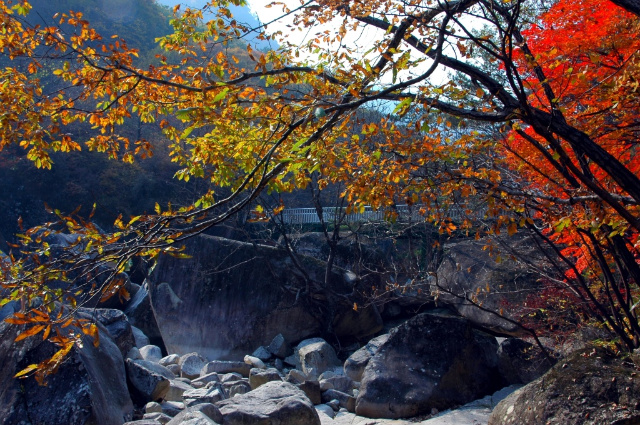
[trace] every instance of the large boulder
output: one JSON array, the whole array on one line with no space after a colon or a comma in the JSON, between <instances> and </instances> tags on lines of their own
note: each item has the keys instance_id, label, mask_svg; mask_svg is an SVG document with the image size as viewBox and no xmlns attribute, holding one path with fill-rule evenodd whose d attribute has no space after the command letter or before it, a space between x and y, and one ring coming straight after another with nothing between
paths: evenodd
<instances>
[{"instance_id":1,"label":"large boulder","mask_svg":"<svg viewBox=\"0 0 640 425\"><path fill-rule=\"evenodd\" d=\"M111 336L112 339L118 347L124 359L129 351L135 346L135 340L131 326L126 316L122 311L115 309L87 309L88 314L92 314L94 318L104 325Z\"/></svg>"},{"instance_id":2,"label":"large boulder","mask_svg":"<svg viewBox=\"0 0 640 425\"><path fill-rule=\"evenodd\" d=\"M601 348L589 348L575 353L557 363L551 370L541 377L511 394L496 406L489 419L489 425L513 425L517 424L538 425L593 425L606 424L629 425L640 423L640 377L634 365Z\"/></svg>"},{"instance_id":3,"label":"large boulder","mask_svg":"<svg viewBox=\"0 0 640 425\"><path fill-rule=\"evenodd\" d=\"M443 410L472 401L496 390L502 384L497 372L497 343L494 338L473 329L465 319L424 313L391 330L388 340L381 346L365 368L356 404L356 414L372 418L395 418L410 417L429 412L434 408Z\"/></svg>"},{"instance_id":4,"label":"large boulder","mask_svg":"<svg viewBox=\"0 0 640 425\"><path fill-rule=\"evenodd\" d=\"M298 389L295 385L285 382L271 381L252 391L217 403L223 418L222 425L320 425L320 420L314 406L302 390Z\"/></svg>"},{"instance_id":5,"label":"large boulder","mask_svg":"<svg viewBox=\"0 0 640 425\"><path fill-rule=\"evenodd\" d=\"M96 348L89 337L81 347L76 345L56 373L47 377L46 386L40 386L33 377L21 380L14 378L15 374L31 364L39 363L52 356L59 349L48 341L43 341L40 334L15 343L14 341L19 331L18 327L2 322L0 326L0 415L0 425L11 425L24 423L29 418L29 424L65 425L81 425L90 424L119 425L131 419L133 414L133 406L127 387L123 360L120 351L104 327L98 323L100 345Z\"/></svg>"},{"instance_id":6,"label":"large boulder","mask_svg":"<svg viewBox=\"0 0 640 425\"><path fill-rule=\"evenodd\" d=\"M310 338L299 343L295 350L302 371L310 378L317 379L323 372L340 367L341 363L338 359L334 349L326 341L321 338Z\"/></svg>"},{"instance_id":7,"label":"large boulder","mask_svg":"<svg viewBox=\"0 0 640 425\"><path fill-rule=\"evenodd\" d=\"M161 257L147 281L150 289L152 307L168 352L183 354L195 351L210 359L226 359L239 358L261 345L267 346L279 332L288 341L298 341L314 334L322 334L331 324L339 338L362 337L376 333L382 326L381 319L374 306L360 309L360 314L352 313L353 301L348 301L348 295L354 292L355 283L344 278L342 270L337 269L331 276L328 290L312 287L312 293L301 296L308 286L307 275L315 282L324 282L325 262L301 255L298 259L307 276L296 268L286 251L272 247L229 240L217 237L202 235L188 240L184 253L192 257L186 260L168 256ZM330 304L334 315L327 317L325 308ZM336 316L348 321L349 326L343 326Z\"/></svg>"},{"instance_id":8,"label":"large boulder","mask_svg":"<svg viewBox=\"0 0 640 425\"><path fill-rule=\"evenodd\" d=\"M174 379L175 375L168 369L154 362L143 360L136 360L128 358L126 362L127 375L135 401L141 405L151 401L157 401L164 398L169 391L170 387L170 380Z\"/></svg>"},{"instance_id":9,"label":"large boulder","mask_svg":"<svg viewBox=\"0 0 640 425\"><path fill-rule=\"evenodd\" d=\"M179 361L179 365L181 369L181 376L190 379L194 379L200 377L200 373L207 363L206 359L197 353L189 353L181 356Z\"/></svg>"},{"instance_id":10,"label":"large boulder","mask_svg":"<svg viewBox=\"0 0 640 425\"><path fill-rule=\"evenodd\" d=\"M372 356L377 352L380 346L386 342L389 336L387 333L371 339L364 347L362 347L349 356L345 362L343 367L346 376L350 378L354 381L360 381L367 365Z\"/></svg>"}]
</instances>

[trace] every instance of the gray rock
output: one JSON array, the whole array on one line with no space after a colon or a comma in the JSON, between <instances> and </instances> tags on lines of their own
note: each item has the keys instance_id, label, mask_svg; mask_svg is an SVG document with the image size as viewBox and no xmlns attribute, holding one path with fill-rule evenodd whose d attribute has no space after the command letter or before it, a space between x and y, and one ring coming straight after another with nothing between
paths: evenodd
<instances>
[{"instance_id":1,"label":"gray rock","mask_svg":"<svg viewBox=\"0 0 640 425\"><path fill-rule=\"evenodd\" d=\"M187 391L183 393L183 397L185 405L189 407L199 404L206 403L215 403L226 398L224 392L218 387L211 388L207 388L195 389Z\"/></svg>"},{"instance_id":2,"label":"gray rock","mask_svg":"<svg viewBox=\"0 0 640 425\"><path fill-rule=\"evenodd\" d=\"M192 381L192 385L196 384L202 382L200 383L206 384L210 382L220 382L220 378L217 372L212 372L200 376L200 377L193 380Z\"/></svg>"},{"instance_id":3,"label":"gray rock","mask_svg":"<svg viewBox=\"0 0 640 425\"><path fill-rule=\"evenodd\" d=\"M40 334L14 343L19 327L0 321L0 401L0 424L7 425L20 424L28 418L34 423L52 425L84 425L92 422L107 425L119 425L132 419L133 406L126 384L126 376L123 364L122 354L103 325L98 323L100 345L96 348L88 337L82 347L74 346L66 359L60 366L57 372L47 378L47 386L41 386L32 378L20 380L14 378L14 375L31 364L37 364L51 357L59 348L48 341L43 341Z\"/></svg>"},{"instance_id":4,"label":"gray rock","mask_svg":"<svg viewBox=\"0 0 640 425\"><path fill-rule=\"evenodd\" d=\"M388 339L370 360L363 375L355 412L360 416L380 418L397 418L410 417L430 412L433 407L441 411L479 398L496 390L502 382L497 372L497 343L494 338L473 330L466 320L434 314L420 314L392 330Z\"/></svg>"},{"instance_id":5,"label":"gray rock","mask_svg":"<svg viewBox=\"0 0 640 425\"><path fill-rule=\"evenodd\" d=\"M89 314L96 318L99 322L103 324L111 336L114 342L118 347L123 357L124 358L131 349L135 347L135 340L131 326L126 316L122 311L114 309L95 309L89 311Z\"/></svg>"},{"instance_id":6,"label":"gray rock","mask_svg":"<svg viewBox=\"0 0 640 425\"><path fill-rule=\"evenodd\" d=\"M164 400L169 401L174 401L183 402L183 393L190 390L195 389L191 385L176 379L172 379L170 382L170 386L168 391L164 397Z\"/></svg>"},{"instance_id":7,"label":"gray rock","mask_svg":"<svg viewBox=\"0 0 640 425\"><path fill-rule=\"evenodd\" d=\"M191 379L197 378L201 376L201 372L203 368L207 363L206 359L197 353L189 353L181 356L179 363L181 370L181 376Z\"/></svg>"},{"instance_id":8,"label":"gray rock","mask_svg":"<svg viewBox=\"0 0 640 425\"><path fill-rule=\"evenodd\" d=\"M161 403L153 402L149 402L145 404L144 411L146 413L160 413L162 412L162 408L160 404Z\"/></svg>"},{"instance_id":9,"label":"gray rock","mask_svg":"<svg viewBox=\"0 0 640 425\"><path fill-rule=\"evenodd\" d=\"M161 412L155 412L151 413L146 413L143 415L143 419L154 420L164 425L168 423L172 418L172 417Z\"/></svg>"},{"instance_id":10,"label":"gray rock","mask_svg":"<svg viewBox=\"0 0 640 425\"><path fill-rule=\"evenodd\" d=\"M179 376L181 375L181 369L179 365L177 364L168 364L170 365L166 366L168 370L170 370L174 375Z\"/></svg>"},{"instance_id":11,"label":"gray rock","mask_svg":"<svg viewBox=\"0 0 640 425\"><path fill-rule=\"evenodd\" d=\"M320 404L322 401L321 390L318 381L310 380L312 381L305 381L302 383L295 385L299 388L304 391L307 396L314 405Z\"/></svg>"},{"instance_id":12,"label":"gray rock","mask_svg":"<svg viewBox=\"0 0 640 425\"><path fill-rule=\"evenodd\" d=\"M513 425L517 424L538 425L593 425L608 424L627 425L640 423L640 378L635 367L604 349L591 347L577 352L562 360L541 377L509 395L496 406L488 421L488 425Z\"/></svg>"},{"instance_id":13,"label":"gray rock","mask_svg":"<svg viewBox=\"0 0 640 425\"><path fill-rule=\"evenodd\" d=\"M226 383L229 382L233 382L238 381L243 379L243 377L241 374L232 372L233 373L227 373L223 375L220 379L220 382Z\"/></svg>"},{"instance_id":14,"label":"gray rock","mask_svg":"<svg viewBox=\"0 0 640 425\"><path fill-rule=\"evenodd\" d=\"M320 404L315 406L316 410L323 413L333 419L335 415L335 410L330 406L326 404ZM339 401L338 403L336 399L336 401L339 406Z\"/></svg>"},{"instance_id":15,"label":"gray rock","mask_svg":"<svg viewBox=\"0 0 640 425\"><path fill-rule=\"evenodd\" d=\"M321 390L322 388L323 384L328 387L325 389L334 389L341 392L345 393L349 393L353 390L354 386L353 381L349 377L343 376L334 376L326 379L320 381Z\"/></svg>"},{"instance_id":16,"label":"gray rock","mask_svg":"<svg viewBox=\"0 0 640 425\"><path fill-rule=\"evenodd\" d=\"M144 360L150 361L158 363L162 358L162 353L160 347L153 345L147 345L139 348L140 354Z\"/></svg>"},{"instance_id":17,"label":"gray rock","mask_svg":"<svg viewBox=\"0 0 640 425\"><path fill-rule=\"evenodd\" d=\"M171 417L174 417L181 412L185 408L185 404L181 402L171 401L163 401L161 404L162 409L162 413L167 415Z\"/></svg>"},{"instance_id":18,"label":"gray rock","mask_svg":"<svg viewBox=\"0 0 640 425\"><path fill-rule=\"evenodd\" d=\"M227 393L229 399L237 395L245 394L251 391L252 389L249 383L245 381L236 381L238 382L229 383Z\"/></svg>"},{"instance_id":19,"label":"gray rock","mask_svg":"<svg viewBox=\"0 0 640 425\"><path fill-rule=\"evenodd\" d=\"M140 420L130 421L123 424L124 425L164 425L154 419L142 419Z\"/></svg>"},{"instance_id":20,"label":"gray rock","mask_svg":"<svg viewBox=\"0 0 640 425\"><path fill-rule=\"evenodd\" d=\"M222 424L223 422L222 416L219 409L211 403L203 403L186 408L172 419L167 425L199 425Z\"/></svg>"},{"instance_id":21,"label":"gray rock","mask_svg":"<svg viewBox=\"0 0 640 425\"><path fill-rule=\"evenodd\" d=\"M322 395L322 399L321 399L323 403L328 403L334 400L338 400L340 406L348 410L349 412L354 413L356 408L356 399L352 396L346 393L332 389L323 392Z\"/></svg>"},{"instance_id":22,"label":"gray rock","mask_svg":"<svg viewBox=\"0 0 640 425\"><path fill-rule=\"evenodd\" d=\"M141 330L150 342L151 341L156 345L162 344L162 338L154 313L152 309L148 289L146 281L128 303L124 311L132 325ZM149 342L140 346L149 344Z\"/></svg>"},{"instance_id":23,"label":"gray rock","mask_svg":"<svg viewBox=\"0 0 640 425\"><path fill-rule=\"evenodd\" d=\"M252 357L255 357L259 359L264 362L264 361L268 361L272 357L272 353L265 347L264 346L260 346L259 348L255 350L252 354Z\"/></svg>"},{"instance_id":24,"label":"gray rock","mask_svg":"<svg viewBox=\"0 0 640 425\"><path fill-rule=\"evenodd\" d=\"M132 331L134 338L136 347L141 348L150 344L150 342L149 338L145 335L143 331L136 327L132 325Z\"/></svg>"},{"instance_id":25,"label":"gray rock","mask_svg":"<svg viewBox=\"0 0 640 425\"><path fill-rule=\"evenodd\" d=\"M178 422L173 422L177 425L212 425L217 423L203 413L201 412L194 412L186 415Z\"/></svg>"},{"instance_id":26,"label":"gray rock","mask_svg":"<svg viewBox=\"0 0 640 425\"><path fill-rule=\"evenodd\" d=\"M366 345L355 352L345 361L343 368L346 375L354 381L359 381L362 379L362 375L371 357L376 353L380 346L386 342L389 336L388 334L384 334L370 340Z\"/></svg>"},{"instance_id":27,"label":"gray rock","mask_svg":"<svg viewBox=\"0 0 640 425\"><path fill-rule=\"evenodd\" d=\"M320 338L313 338L301 341L296 348L296 350L301 366L301 370L309 377L316 378L325 371L333 368L340 367L341 363L338 359L334 350L327 342Z\"/></svg>"},{"instance_id":28,"label":"gray rock","mask_svg":"<svg viewBox=\"0 0 640 425\"><path fill-rule=\"evenodd\" d=\"M324 404L334 411L334 415L335 417L335 412L338 412L340 409L340 401L336 399L333 399L329 401Z\"/></svg>"},{"instance_id":29,"label":"gray rock","mask_svg":"<svg viewBox=\"0 0 640 425\"><path fill-rule=\"evenodd\" d=\"M286 377L286 381L295 384L299 384L303 382L307 379L307 377L304 373L297 369L291 369L287 375Z\"/></svg>"},{"instance_id":30,"label":"gray rock","mask_svg":"<svg viewBox=\"0 0 640 425\"><path fill-rule=\"evenodd\" d=\"M180 358L180 356L176 354L172 354L162 358L158 363L166 367L172 364L179 364Z\"/></svg>"},{"instance_id":31,"label":"gray rock","mask_svg":"<svg viewBox=\"0 0 640 425\"><path fill-rule=\"evenodd\" d=\"M288 383L275 381L269 382L246 394L237 396L217 403L223 418L224 425L244 425L248 424L263 425L320 425L320 420L315 409L303 391Z\"/></svg>"},{"instance_id":32,"label":"gray rock","mask_svg":"<svg viewBox=\"0 0 640 425\"><path fill-rule=\"evenodd\" d=\"M124 357L125 361L127 359L138 360L142 360L142 357L137 347L134 347L130 349Z\"/></svg>"},{"instance_id":33,"label":"gray rock","mask_svg":"<svg viewBox=\"0 0 640 425\"><path fill-rule=\"evenodd\" d=\"M250 365L240 361L226 361L216 360L207 363L200 372L201 376L214 372L221 374L231 373L235 372L240 374L248 378L251 367Z\"/></svg>"},{"instance_id":34,"label":"gray rock","mask_svg":"<svg viewBox=\"0 0 640 425\"><path fill-rule=\"evenodd\" d=\"M282 334L277 334L272 340L267 348L268 351L278 358L283 359L289 355L290 355L292 351L290 345L286 341Z\"/></svg>"},{"instance_id":35,"label":"gray rock","mask_svg":"<svg viewBox=\"0 0 640 425\"><path fill-rule=\"evenodd\" d=\"M278 358L277 357L274 361L274 367L279 370L282 371L284 368L284 363L282 359Z\"/></svg>"},{"instance_id":36,"label":"gray rock","mask_svg":"<svg viewBox=\"0 0 640 425\"><path fill-rule=\"evenodd\" d=\"M297 369L300 369L301 367L297 353L293 353L293 354L284 358L283 360L285 364L292 366Z\"/></svg>"},{"instance_id":37,"label":"gray rock","mask_svg":"<svg viewBox=\"0 0 640 425\"><path fill-rule=\"evenodd\" d=\"M253 391L260 386L268 382L273 381L280 381L282 380L276 368L261 369L257 368L253 368L250 372L249 379L249 383Z\"/></svg>"},{"instance_id":38,"label":"gray rock","mask_svg":"<svg viewBox=\"0 0 640 425\"><path fill-rule=\"evenodd\" d=\"M156 363L143 360L136 360L126 359L126 365L127 375L132 388L132 396L137 400L138 404L145 404L150 401L155 401L160 400L169 392L170 380L175 378L175 375L166 368Z\"/></svg>"},{"instance_id":39,"label":"gray rock","mask_svg":"<svg viewBox=\"0 0 640 425\"><path fill-rule=\"evenodd\" d=\"M320 380L324 380L335 377L339 376L344 377L345 375L342 367L337 367L325 371L317 378Z\"/></svg>"}]
</instances>

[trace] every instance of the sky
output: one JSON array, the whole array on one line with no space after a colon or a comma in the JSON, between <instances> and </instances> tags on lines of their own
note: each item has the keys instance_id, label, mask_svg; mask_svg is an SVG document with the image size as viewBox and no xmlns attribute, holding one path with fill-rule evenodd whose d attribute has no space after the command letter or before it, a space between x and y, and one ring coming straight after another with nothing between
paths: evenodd
<instances>
[{"instance_id":1,"label":"sky","mask_svg":"<svg viewBox=\"0 0 640 425\"><path fill-rule=\"evenodd\" d=\"M274 1L272 0L247 0L248 6L244 7L231 7L235 20L254 26L262 24L268 24L266 29L269 34L279 30L286 36L289 42L294 41L301 46L318 32L326 30L335 31L339 25L330 23L322 25L315 25L312 32L306 29L302 30L292 26L292 15L282 18L283 12L282 6L265 7ZM369 49L371 40L378 39L382 34L381 30L366 28L347 35L344 42L352 48L357 46L362 53ZM208 0L156 0L162 4L172 6L179 4L195 8L203 7ZM292 11L301 5L301 0L277 0L281 3L285 3ZM249 41L256 47L260 49L277 48L277 44L269 45L254 39ZM301 49L299 59L314 62L314 55ZM443 81L447 79L445 71L437 71L437 80ZM428 63L424 63L424 68L417 69L417 71L425 71ZM402 79L410 77L406 75L398 75ZM335 51L337 46L326 46Z\"/></svg>"},{"instance_id":2,"label":"sky","mask_svg":"<svg viewBox=\"0 0 640 425\"><path fill-rule=\"evenodd\" d=\"M249 7L239 7L231 6L230 9L233 15L236 20L252 27L257 27L260 23L257 16L259 16ZM193 8L202 8L209 2L206 0L157 0L158 3L172 7L179 4L183 6L187 6ZM256 11L267 10L263 7L270 2L264 1L258 1L257 3L263 3L261 4L256 4ZM252 41L255 45L255 47L262 48L268 48L269 46L258 40L253 39Z\"/></svg>"},{"instance_id":3,"label":"sky","mask_svg":"<svg viewBox=\"0 0 640 425\"><path fill-rule=\"evenodd\" d=\"M267 23L267 32L272 33L276 31L282 31L285 35L290 34L289 40L294 40L298 43L302 43L306 41L318 30L335 30L338 26L329 24L321 26L317 26L311 34L306 31L301 31L297 28L291 28L292 17L290 16L279 19L283 14L282 6L266 7L274 0L248 0L248 6L244 7L232 7L230 8L236 20L254 26ZM207 0L156 0L160 3L172 7L178 4L195 8L200 8L207 4ZM284 3L292 10L301 5L300 0L277 0ZM348 41L355 44L357 39L371 39L369 37L358 34ZM257 47L266 47L263 45Z\"/></svg>"}]
</instances>

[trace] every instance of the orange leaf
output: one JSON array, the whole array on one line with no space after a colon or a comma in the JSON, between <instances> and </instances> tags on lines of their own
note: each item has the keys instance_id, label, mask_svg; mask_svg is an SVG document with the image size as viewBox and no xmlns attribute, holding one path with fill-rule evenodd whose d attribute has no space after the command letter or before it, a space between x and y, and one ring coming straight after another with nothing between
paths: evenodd
<instances>
[{"instance_id":1,"label":"orange leaf","mask_svg":"<svg viewBox=\"0 0 640 425\"><path fill-rule=\"evenodd\" d=\"M43 325L37 325L39 326L34 326L29 329L25 331L20 333L15 339L15 342L25 339L31 336L35 335L44 329L46 327Z\"/></svg>"}]
</instances>

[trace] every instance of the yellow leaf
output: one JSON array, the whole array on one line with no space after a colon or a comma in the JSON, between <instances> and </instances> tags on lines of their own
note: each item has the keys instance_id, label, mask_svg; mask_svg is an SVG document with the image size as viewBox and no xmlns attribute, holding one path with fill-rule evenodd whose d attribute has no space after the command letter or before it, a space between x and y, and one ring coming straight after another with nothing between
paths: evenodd
<instances>
[{"instance_id":1,"label":"yellow leaf","mask_svg":"<svg viewBox=\"0 0 640 425\"><path fill-rule=\"evenodd\" d=\"M36 364L32 364L27 367L19 372L15 375L14 376L15 378L24 377L24 376L38 368L38 365Z\"/></svg>"}]
</instances>

